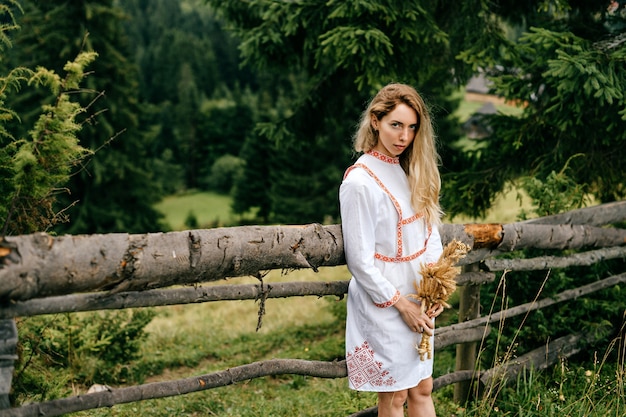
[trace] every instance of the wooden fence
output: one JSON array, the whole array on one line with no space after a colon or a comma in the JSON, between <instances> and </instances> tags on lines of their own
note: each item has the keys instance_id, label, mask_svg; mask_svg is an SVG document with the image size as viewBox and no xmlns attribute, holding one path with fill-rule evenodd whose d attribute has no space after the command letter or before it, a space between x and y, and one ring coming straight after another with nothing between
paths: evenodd
<instances>
[{"instance_id":1,"label":"wooden fence","mask_svg":"<svg viewBox=\"0 0 626 417\"><path fill-rule=\"evenodd\" d=\"M324 362L293 359L276 359L252 363L209 374L172 381L153 383L108 390L11 408L8 400L18 337L14 317L46 314L210 302L221 300L261 299L298 296L342 296L347 293L348 281L206 286L196 284L241 276L260 276L266 270L312 268L345 265L340 225L311 224L302 226L249 226L139 235L117 234L54 237L46 234L7 237L0 242L0 416L50 416L144 400L186 394L270 375L297 374L325 378L343 378L347 376L345 361ZM460 296L459 323L437 329L435 348L457 345L457 364L455 372L434 378L435 389L455 383L455 399L461 401L467 398L471 380L487 387L515 375L530 366L539 369L549 366L561 357L577 353L588 340L588 335L574 334L553 341L521 357L488 370L476 370L477 343L490 331L490 324L626 282L626 272L604 278L591 284L484 316L480 315L479 285L495 280L498 270L543 270L593 264L602 260L626 257L626 229L603 226L626 221L626 202L618 202L513 224L494 224L442 225L441 233L444 244L455 238L464 242L473 249L461 263L464 269L458 280ZM501 259L498 255L524 248L557 249L577 249L576 253L568 256L547 256L531 259ZM353 416L375 415L376 409L356 411Z\"/></svg>"}]
</instances>

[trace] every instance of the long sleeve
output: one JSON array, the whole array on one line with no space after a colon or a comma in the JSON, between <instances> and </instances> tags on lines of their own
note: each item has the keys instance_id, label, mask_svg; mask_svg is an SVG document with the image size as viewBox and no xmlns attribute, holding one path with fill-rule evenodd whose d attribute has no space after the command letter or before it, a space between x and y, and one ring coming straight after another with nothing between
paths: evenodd
<instances>
[{"instance_id":1,"label":"long sleeve","mask_svg":"<svg viewBox=\"0 0 626 417\"><path fill-rule=\"evenodd\" d=\"M400 293L382 274L380 270L375 266L377 209L381 204L381 200L389 198L378 190L378 186L364 173L355 169L340 187L340 203L345 254L347 265L354 278L371 298L373 303L380 307L387 307L393 305L398 300Z\"/></svg>"},{"instance_id":2,"label":"long sleeve","mask_svg":"<svg viewBox=\"0 0 626 417\"><path fill-rule=\"evenodd\" d=\"M439 229L437 225L432 225L432 231L428 241L427 247L426 251L423 256L425 264L429 264L437 262L443 250Z\"/></svg>"}]
</instances>

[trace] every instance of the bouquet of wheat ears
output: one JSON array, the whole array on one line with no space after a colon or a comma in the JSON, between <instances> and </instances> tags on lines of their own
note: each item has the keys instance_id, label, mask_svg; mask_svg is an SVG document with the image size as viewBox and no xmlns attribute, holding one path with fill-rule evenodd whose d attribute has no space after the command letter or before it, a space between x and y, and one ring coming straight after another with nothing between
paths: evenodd
<instances>
[{"instance_id":1,"label":"bouquet of wheat ears","mask_svg":"<svg viewBox=\"0 0 626 417\"><path fill-rule=\"evenodd\" d=\"M413 283L417 293L407 295L409 297L420 301L422 312L426 312L435 304L439 304L447 308L451 307L447 302L452 293L456 290L456 282L455 278L459 275L461 268L455 266L460 259L466 256L471 247L455 239L446 245L438 261L433 264L422 264L420 272L422 278L420 282ZM432 357L431 351L430 336L423 332L421 342L416 347L422 361L426 358L431 359Z\"/></svg>"}]
</instances>

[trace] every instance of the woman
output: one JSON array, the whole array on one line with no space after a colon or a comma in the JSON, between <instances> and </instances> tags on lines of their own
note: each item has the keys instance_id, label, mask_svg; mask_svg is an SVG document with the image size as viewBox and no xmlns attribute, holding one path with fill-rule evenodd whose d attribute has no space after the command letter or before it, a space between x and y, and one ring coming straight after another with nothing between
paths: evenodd
<instances>
[{"instance_id":1,"label":"woman","mask_svg":"<svg viewBox=\"0 0 626 417\"><path fill-rule=\"evenodd\" d=\"M418 282L420 265L436 262L443 250L437 226L441 223L441 210L439 204L440 178L435 140L429 114L422 98L412 87L402 84L390 84L380 90L364 112L354 139L354 149L364 154L347 170L340 188L342 226L347 264L352 276L348 290L346 333L346 355L350 389L378 392L378 416L403 416L406 401L410 417L425 417L436 416L432 399L432 359L421 361L416 348L423 333L433 335L435 319L444 309L438 304L423 314L418 303L405 296L415 292L414 283Z\"/></svg>"}]
</instances>

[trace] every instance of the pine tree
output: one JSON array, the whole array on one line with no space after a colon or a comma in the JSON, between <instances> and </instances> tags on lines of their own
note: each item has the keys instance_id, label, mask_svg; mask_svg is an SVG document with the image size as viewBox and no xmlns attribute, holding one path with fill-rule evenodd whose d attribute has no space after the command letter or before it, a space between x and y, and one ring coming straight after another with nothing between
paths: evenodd
<instances>
[{"instance_id":1,"label":"pine tree","mask_svg":"<svg viewBox=\"0 0 626 417\"><path fill-rule=\"evenodd\" d=\"M449 193L457 198L447 203L451 212L481 215L507 183L530 176L544 181L557 172L562 173L604 203L626 197L624 162L626 155L623 144L626 139L626 35L625 30L626 2L616 2L618 9L610 12L603 2L559 2L560 8L542 1L526 2L501 1L492 13L499 13L502 20L517 26L518 38L497 41L487 54L481 54L480 45L466 52L462 59L476 67L482 67L493 83L493 92L524 107L521 116L494 115L487 119L495 133L477 143L477 150L466 155L459 171L443 179Z\"/></svg>"},{"instance_id":2,"label":"pine tree","mask_svg":"<svg viewBox=\"0 0 626 417\"><path fill-rule=\"evenodd\" d=\"M444 8L437 2L398 2L360 1L354 2L332 1L282 2L259 0L248 2L209 2L231 26L239 38L243 62L258 71L282 75L284 90L277 96L290 98L283 111L276 112L270 123L260 125L260 141L273 143L273 160L268 168L271 187L267 190L271 207L270 211L275 221L297 223L338 219L337 191L344 170L352 161L351 138L358 118L371 94L387 82L398 81L412 84L432 102L438 115L451 113L455 76L459 81L469 74L451 70L456 64L454 57L467 43L461 36L456 43L450 42L446 31L464 19L474 19L474 25L485 20L462 8ZM443 117L438 125L442 136L447 137L452 131ZM455 150L446 148L446 158L453 158Z\"/></svg>"},{"instance_id":3,"label":"pine tree","mask_svg":"<svg viewBox=\"0 0 626 417\"><path fill-rule=\"evenodd\" d=\"M209 1L233 27L240 39L243 62L255 68L286 74L301 74L305 86L292 91L292 114L271 130L270 140L289 138L295 142L305 141L308 155L325 157L323 137L333 137L333 143L348 147L346 123L352 123L357 110L374 90L392 80L413 84L433 105L441 144L443 183L442 204L447 213L481 215L507 184L521 177L538 175L543 179L552 172L561 172L566 163L573 179L602 201L624 198L625 193L623 161L625 72L624 65L626 3L620 1L612 2L614 11L603 2L482 0L458 2L432 1L389 2L375 1L329 1L281 2L254 0L246 3ZM463 152L456 146L459 134L450 115L456 104L450 98L456 86L462 86L471 75L482 70L493 80L494 93L523 106L523 116L494 115L488 121L495 134L477 143L473 151ZM301 182L295 190L313 190L303 174L283 172L283 166L272 166L272 177ZM306 171L313 180L320 168L304 157L297 169ZM272 211L277 213L289 204L277 194L272 197ZM290 188L278 185L272 189L275 194ZM315 119L324 129L308 123L307 117ZM334 207L328 200L323 207ZM281 144L278 151L288 148ZM311 164L307 170L301 164Z\"/></svg>"},{"instance_id":4,"label":"pine tree","mask_svg":"<svg viewBox=\"0 0 626 417\"><path fill-rule=\"evenodd\" d=\"M231 132L235 129L244 130L240 125L249 123L248 114L236 114L240 109L245 113L251 110L241 108L242 103L232 98L233 93L254 82L254 77L238 69L236 43L220 26L211 8L200 0L193 0L182 3L177 0L156 0L148 1L131 0L119 3L130 17L124 28L132 42L134 60L141 70L139 95L143 101L161 110L149 123L156 132L155 145L153 151L156 156L171 155L172 161L184 170L184 183L181 188L200 188L214 161L222 155L214 152L215 148L225 148L229 154L237 155L243 141L242 134L234 140Z\"/></svg>"},{"instance_id":5,"label":"pine tree","mask_svg":"<svg viewBox=\"0 0 626 417\"><path fill-rule=\"evenodd\" d=\"M96 58L96 53L81 53L73 60L66 63L61 74L40 66L33 70L25 67L7 68L7 74L0 77L0 173L0 218L2 222L2 235L23 234L47 230L65 218L63 211L55 208L58 195L63 192L71 174L77 170L79 164L90 152L79 144L77 136L83 125L77 119L88 110L72 99L79 92L86 75L85 70ZM27 127L27 135L20 136L22 129L14 129L15 123L21 119L19 113L4 104L13 97L22 94L27 87L29 91L45 90L54 100L30 110L32 114L38 114ZM0 51L4 52L12 46L10 32L19 28L15 23L15 14L21 11L19 3L9 2L0 6L0 13L7 24L0 27Z\"/></svg>"},{"instance_id":6,"label":"pine tree","mask_svg":"<svg viewBox=\"0 0 626 417\"><path fill-rule=\"evenodd\" d=\"M93 95L80 95L81 103L92 110L94 117L84 120L85 125L79 135L81 145L96 152L67 186L73 193L65 199L65 205L76 204L66 212L72 221L57 228L58 232L79 233L128 232L133 233L160 230L160 216L152 206L161 197L158 179L151 176L154 160L146 157L150 144L142 141L150 137L137 126L141 111L137 97L137 70L126 57L127 51L121 27L122 14L109 0L68 2L52 0L45 2L24 1L24 16L19 20L22 30L15 41L16 46L9 57L11 63L27 66L32 62L56 68L80 51L96 51L101 58L91 67L93 72L85 86L92 91L102 92L102 96L94 101ZM51 100L49 96L23 95L14 105L16 109L29 109L34 101ZM30 120L25 110L23 120Z\"/></svg>"}]
</instances>

